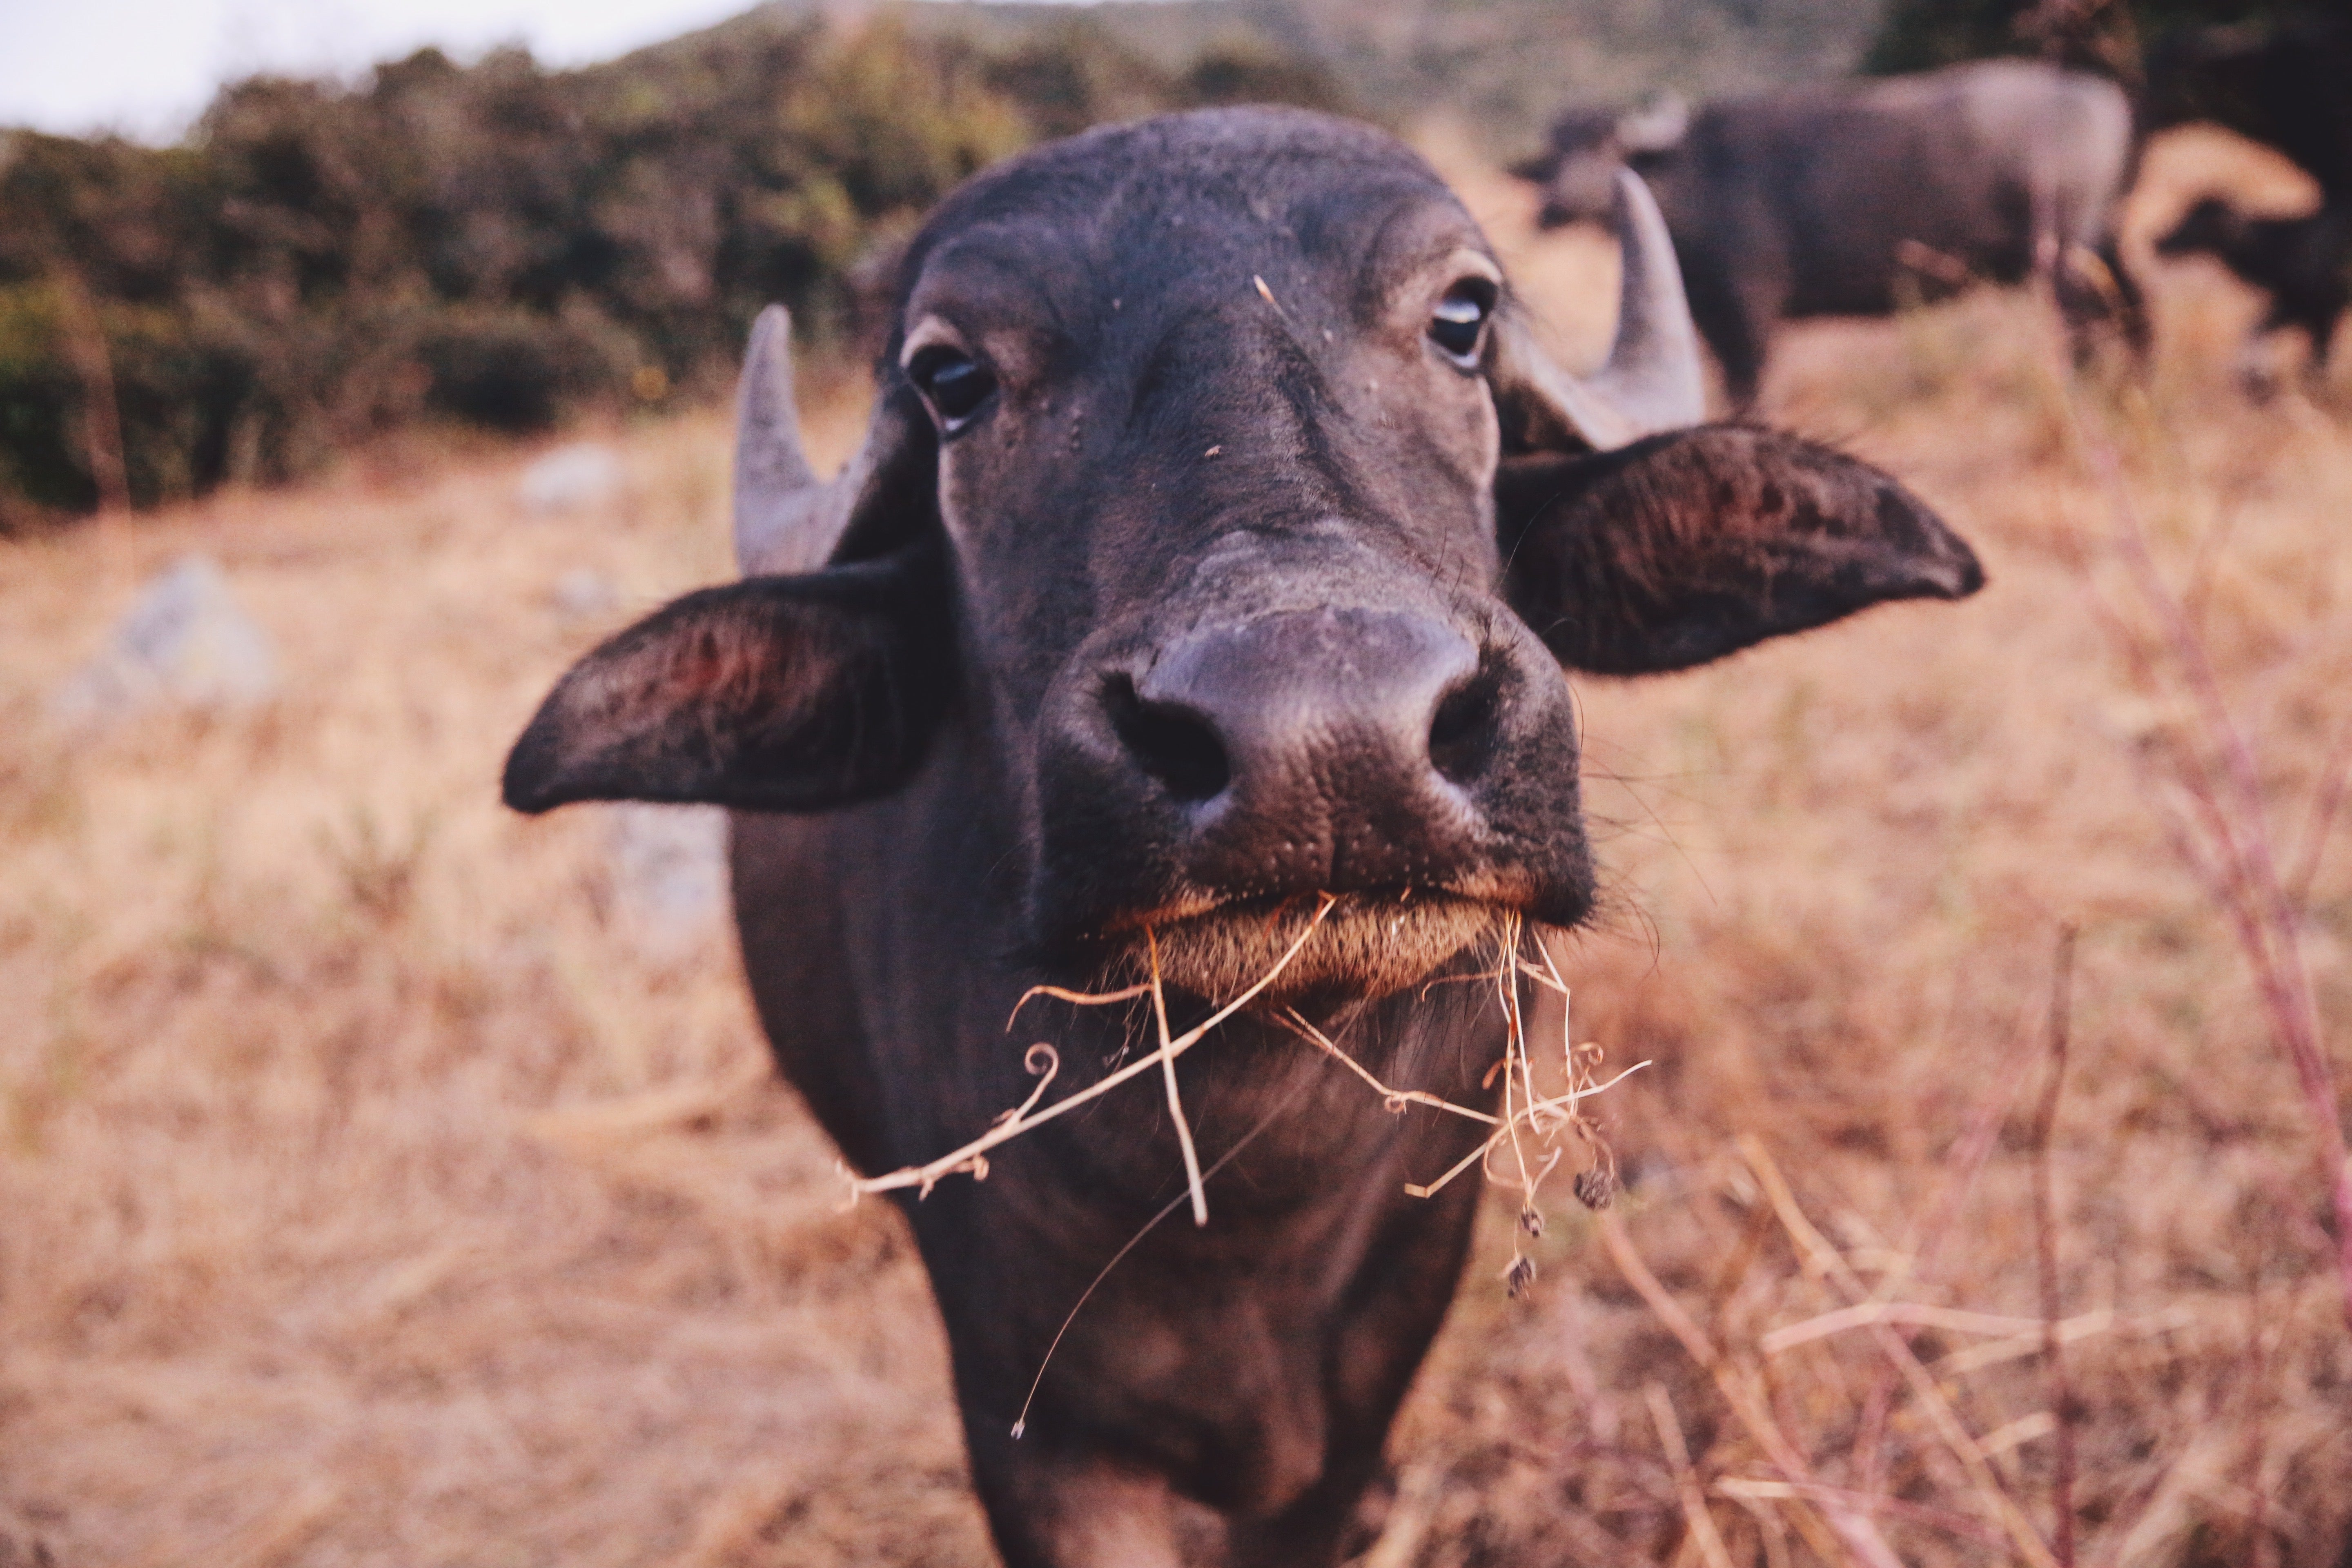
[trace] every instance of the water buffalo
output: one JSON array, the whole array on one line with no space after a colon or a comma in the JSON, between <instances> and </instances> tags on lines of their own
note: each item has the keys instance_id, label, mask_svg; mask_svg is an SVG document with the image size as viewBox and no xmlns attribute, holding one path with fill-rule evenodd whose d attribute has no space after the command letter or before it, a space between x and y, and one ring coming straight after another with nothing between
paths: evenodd
<instances>
[{"instance_id":1,"label":"water buffalo","mask_svg":"<svg viewBox=\"0 0 2352 1568\"><path fill-rule=\"evenodd\" d=\"M1996 61L1873 81L1821 86L1688 108L1670 98L1632 113L1575 110L1555 121L1546 153L1516 171L1544 188L1540 220L1547 227L1606 217L1613 170L1631 166L1655 192L1677 250L1692 309L1736 404L1753 400L1775 325L1784 318L1883 314L1981 279L2013 282L2051 263L2061 308L2072 328L2114 319L2136 348L2147 340L2140 292L2117 255L2114 216L2135 163L2131 109L2122 91L2105 79L2028 62Z\"/></svg>"},{"instance_id":2,"label":"water buffalo","mask_svg":"<svg viewBox=\"0 0 2352 1568\"><path fill-rule=\"evenodd\" d=\"M1578 736L1564 666L1621 676L1684 668L1894 598L1965 596L1982 581L1969 549L1891 479L1838 453L1751 426L1701 426L1699 363L1662 221L1629 176L1618 213L1626 261L1615 350L1593 377L1570 377L1536 351L1488 241L1433 172L1386 134L1309 112L1206 110L1097 131L1008 160L947 197L908 248L866 444L835 480L820 482L801 454L780 312L755 331L740 404L736 530L743 580L688 595L587 654L546 699L508 760L506 800L530 813L591 797L715 802L732 808L735 906L751 988L782 1067L858 1171L883 1173L951 1152L1030 1095L1040 1034L1060 1047L1055 1100L1099 1083L1153 1034L1149 1001L1096 1009L1034 1000L1012 1035L1006 1018L1034 985L1118 985L1156 968L1181 1030L1297 952L1276 983L1175 1066L995 1148L984 1183L953 1176L906 1206L945 1322L973 1474L1003 1555L1014 1565L1173 1565L1209 1531L1233 1564L1329 1565L1351 1547L1391 1420L1454 1292L1478 1203L1474 1177L1424 1200L1404 1194L1477 1149L1484 1127L1425 1109L1399 1115L1283 1023L1309 1023L1391 1084L1492 1108L1505 1025L1496 986L1423 983L1497 970L1498 923L1577 924L1594 906L1594 868L1579 812ZM1209 1223L1151 1224L1182 1201L1196 1152Z\"/></svg>"},{"instance_id":3,"label":"water buffalo","mask_svg":"<svg viewBox=\"0 0 2352 1568\"><path fill-rule=\"evenodd\" d=\"M2242 214L2221 196L2202 197L2155 246L2158 254L2170 258L2209 253L2268 298L2267 307L2241 358L2240 373L2250 392L2265 396L2276 377L2261 342L2269 333L2298 330L2309 342L2305 373L2315 381L2324 375L2335 327L2352 300L2352 201L2298 216L2269 217Z\"/></svg>"}]
</instances>

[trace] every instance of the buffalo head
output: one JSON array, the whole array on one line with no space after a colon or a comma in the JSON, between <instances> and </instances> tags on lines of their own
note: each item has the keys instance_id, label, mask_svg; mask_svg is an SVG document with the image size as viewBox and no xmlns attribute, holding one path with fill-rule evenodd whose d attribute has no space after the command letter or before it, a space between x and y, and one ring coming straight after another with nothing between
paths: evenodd
<instances>
[{"instance_id":1,"label":"buffalo head","mask_svg":"<svg viewBox=\"0 0 2352 1568\"><path fill-rule=\"evenodd\" d=\"M588 797L715 802L751 811L821 812L886 795L938 769L1002 837L1001 874L1020 890L1014 945L1035 968L1076 975L1137 957L1150 931L1163 973L1195 994L1229 995L1271 967L1326 894L1339 903L1283 981L1287 999L1386 994L1428 973L1487 931L1499 911L1572 926L1592 907L1594 875L1579 811L1577 726L1562 666L1616 676L1679 668L1892 598L1965 595L1981 581L1970 552L1892 479L1829 450L1747 426L1702 426L1699 360L1668 237L1637 179L1609 183L1625 260L1616 345L1598 373L1571 376L1538 350L1493 250L1460 203L1419 157L1371 129L1295 111L1229 109L1109 128L1027 153L972 180L939 207L905 255L867 440L840 478L821 482L800 453L782 310L761 320L742 385L736 532L744 581L688 595L604 644L562 680L512 752L505 796L528 812Z\"/></svg>"},{"instance_id":2,"label":"buffalo head","mask_svg":"<svg viewBox=\"0 0 2352 1568\"><path fill-rule=\"evenodd\" d=\"M1515 173L1537 184L1543 194L1537 221L1547 230L1581 222L1607 222L1615 205L1617 177L1627 167L1654 177L1680 153L1689 131L1691 111L1686 100L1668 90L1627 111L1583 110L1567 111L1551 127L1545 153L1517 167Z\"/></svg>"}]
</instances>

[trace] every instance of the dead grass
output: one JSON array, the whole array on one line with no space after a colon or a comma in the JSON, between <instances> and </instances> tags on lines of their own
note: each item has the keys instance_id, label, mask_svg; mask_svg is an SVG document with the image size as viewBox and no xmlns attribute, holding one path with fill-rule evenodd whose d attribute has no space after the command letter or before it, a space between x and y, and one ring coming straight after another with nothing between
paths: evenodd
<instances>
[{"instance_id":1,"label":"dead grass","mask_svg":"<svg viewBox=\"0 0 2352 1568\"><path fill-rule=\"evenodd\" d=\"M0 1563L43 1542L60 1563L981 1563L986 1545L962 1478L937 1326L899 1226L882 1204L842 1211L831 1150L766 1073L724 932L682 956L640 940L616 904L593 815L521 822L494 804L502 748L566 658L626 615L725 572L724 427L704 417L621 432L632 489L600 515L530 520L510 504L514 458L419 458L293 495L226 497L126 530L5 545L0 570ZM1774 364L1769 416L1893 467L1980 546L1993 586L1965 606L1903 607L1669 681L1584 684L1593 800L1617 915L1559 952L1582 1037L1652 1067L1596 1102L1625 1184L1606 1217L1555 1203L1540 1239L1500 1197L1461 1305L1398 1435L1402 1485L1380 1564L1838 1562L2032 1561L2017 1524L2049 1544L2061 1418L2075 1449L2076 1562L2125 1566L2334 1563L2352 1505L2344 1403L2352 1366L2312 1124L2223 911L2167 835L2164 760L2197 741L2195 704L2165 663L2126 657L2093 602L2142 616L2029 300L1986 295L1894 322L1802 328ZM2309 839L2352 687L2352 403L2246 407L2227 379L2246 300L2195 266L2157 272L2161 353L2146 405L2094 392L2087 405L2252 749L2260 795L2291 865L2316 864L2298 938L2334 1072L2352 1005L2352 849ZM156 721L80 742L50 726L40 700L162 562L207 549L278 642L290 688L249 719ZM1526 236L1511 186L1471 190L1537 299L1573 339L1590 247ZM2066 1079L2046 1135L2051 1226L2033 1224L2053 943L2077 928ZM2267 176L2208 138L2161 150L2139 234L2203 181ZM582 565L620 585L612 616L567 618L551 590ZM855 400L830 401L817 444L836 458L855 437ZM1542 1277L1516 1302L1492 1279L1523 1243ZM2072 1402L2054 1409L2044 1350L2057 1339Z\"/></svg>"}]
</instances>

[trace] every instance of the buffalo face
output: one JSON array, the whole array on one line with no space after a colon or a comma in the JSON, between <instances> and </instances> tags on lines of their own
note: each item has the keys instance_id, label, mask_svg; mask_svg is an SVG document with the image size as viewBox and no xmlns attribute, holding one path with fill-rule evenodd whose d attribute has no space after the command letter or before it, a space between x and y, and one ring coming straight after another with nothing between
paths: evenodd
<instances>
[{"instance_id":1,"label":"buffalo face","mask_svg":"<svg viewBox=\"0 0 2352 1568\"><path fill-rule=\"evenodd\" d=\"M583 798L705 799L751 810L826 811L912 790L971 795L1004 842L1017 943L1047 972L1076 976L1125 962L1207 997L1230 997L1272 970L1319 910L1329 909L1273 994L1290 1001L1388 994L1431 973L1507 914L1572 925L1591 908L1594 877L1578 806L1578 742L1563 666L1623 675L1683 667L1893 597L1964 595L1981 581L1969 550L1890 479L1825 449L1745 427L1701 427L1696 348L1663 223L1630 175L1610 184L1626 261L1617 348L1595 376L1569 377L1533 347L1485 237L1431 171L1400 144L1359 126L1288 111L1222 110L1097 132L1010 161L950 196L908 250L868 443L838 480L820 485L799 455L781 311L762 319L744 381L736 528L745 582L689 596L592 653L553 691L509 759L507 799L527 811Z\"/></svg>"},{"instance_id":2,"label":"buffalo face","mask_svg":"<svg viewBox=\"0 0 2352 1568\"><path fill-rule=\"evenodd\" d=\"M1547 153L1514 171L1538 185L1542 195L1537 218L1541 228L1551 229L1580 223L1606 223L1613 214L1618 174L1628 167L1654 181L1676 161L1689 131L1690 110L1684 100L1668 92L1631 111L1572 110L1561 116L1550 129Z\"/></svg>"}]
</instances>

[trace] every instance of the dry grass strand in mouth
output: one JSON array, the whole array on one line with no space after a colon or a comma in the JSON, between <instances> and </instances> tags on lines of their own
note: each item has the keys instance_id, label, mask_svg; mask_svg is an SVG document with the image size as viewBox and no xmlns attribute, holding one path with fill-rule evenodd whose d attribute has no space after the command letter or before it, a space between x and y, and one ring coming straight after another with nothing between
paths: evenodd
<instances>
[{"instance_id":1,"label":"dry grass strand in mouth","mask_svg":"<svg viewBox=\"0 0 2352 1568\"><path fill-rule=\"evenodd\" d=\"M1360 1066L1291 1005L1271 1014L1276 1021L1352 1070L1397 1113L1416 1103L1485 1123L1494 1130L1480 1146L1429 1184L1406 1184L1412 1196L1433 1197L1474 1164L1483 1164L1489 1181L1522 1194L1521 1232L1539 1237L1543 1223L1536 1201L1539 1186L1565 1158L1562 1138L1573 1132L1595 1151L1594 1163L1577 1179L1579 1198L1598 1208L1613 1183L1614 1159L1596 1127L1577 1110L1582 1100L1605 1090L1650 1063L1640 1062L1602 1081L1595 1076L1602 1056L1597 1044L1574 1045L1567 1008L1570 992L1541 942L1533 944L1540 967L1524 956L1529 935L1524 918L1513 910L1496 917L1496 962L1492 971L1471 978L1494 984L1507 1022L1502 1113L1496 1116L1419 1089L1396 1089ZM1243 1007L1275 987L1343 900L1328 893L1272 964L1202 1023L1178 1036L1169 1026L1158 932L1145 928L1150 978L1136 985L1092 994L1048 984L1031 988L1016 1005L1008 1029L1030 999L1045 994L1078 1005L1102 1005L1150 996L1159 1045L1151 1052L1040 1111L1036 1108L1059 1070L1059 1051L1042 1040L1029 1047L1024 1066L1041 1081L1020 1105L1002 1113L988 1131L931 1162L849 1182L852 1201L866 1194L915 1188L919 1200L948 1174L986 1179L989 1152L1157 1067L1160 1070L1184 1162L1188 1195L1196 1226L1208 1224L1205 1181L1175 1076L1174 1061ZM1559 995L1562 1003L1561 1063L1568 1088L1549 1096L1537 1089L1519 982L1522 977ZM1504 1276L1514 1296L1533 1278L1533 1263L1517 1244ZM1511 1155L1507 1169L1495 1163L1504 1150ZM1598 1172L1611 1179L1596 1185L1591 1179Z\"/></svg>"},{"instance_id":2,"label":"dry grass strand in mouth","mask_svg":"<svg viewBox=\"0 0 2352 1568\"><path fill-rule=\"evenodd\" d=\"M1293 945L1297 932L1310 919L1321 922L1316 942L1291 958L1265 998L1276 1004L1297 1002L1322 992L1385 996L1416 985L1461 953L1492 939L1503 916L1491 903L1424 889L1396 897L1343 896L1327 911L1301 899L1265 906L1232 906L1151 928L1150 937L1120 958L1137 984L1129 994L1148 994L1152 954L1144 950L1156 944L1157 972L1162 984L1210 999L1234 994L1259 982Z\"/></svg>"},{"instance_id":3,"label":"dry grass strand in mouth","mask_svg":"<svg viewBox=\"0 0 2352 1568\"><path fill-rule=\"evenodd\" d=\"M1645 1060L1601 1083L1592 1078L1601 1056L1597 1045L1574 1046L1565 1008L1570 990L1538 942L1541 970L1528 963L1520 951L1527 933L1523 918L1513 912L1500 917L1496 969L1467 979L1498 985L1507 1024L1505 1115L1497 1116L1420 1089L1394 1089L1356 1061L1292 1006L1271 1014L1275 1020L1349 1068L1399 1114L1416 1103L1483 1123L1495 1130L1478 1150L1429 1186L1405 1185L1411 1196L1430 1197L1478 1160L1507 1145L1513 1151L1519 1180L1488 1171L1492 1180L1522 1192L1521 1229L1539 1237L1542 1218L1534 1203L1536 1188L1563 1157L1558 1136L1573 1128L1598 1150L1599 1161L1578 1179L1578 1195L1594 1208L1604 1205L1586 1197L1586 1179L1605 1172L1613 1182L1613 1159L1596 1128L1578 1114L1577 1104L1649 1065ZM986 1151L1067 1108L1160 1064L1186 1166L1187 1193L1160 1209L1109 1259L1072 1308L1045 1353L1010 1435L1023 1437L1030 1407L1063 1337L1104 1279L1179 1203L1190 1200L1196 1226L1207 1225L1204 1181L1175 1078L1173 1059L1238 1008L1274 984L1340 900L1327 892L1308 923L1273 966L1240 995L1181 1037L1170 1035L1157 933L1145 928L1150 979L1123 989L1090 994L1051 985L1034 987L1016 1005L1008 1029L1029 999L1041 994L1080 1005L1101 1005L1150 996L1160 1045L1152 1053L1040 1116L1030 1115L1058 1068L1058 1054L1046 1043L1033 1044L1024 1064L1042 1080L1022 1105L1001 1115L992 1132L936 1163L856 1184L853 1192L916 1185L926 1194L940 1175L962 1171L981 1180L987 1174ZM1562 997L1562 1052L1570 1088L1562 1094L1543 1097L1536 1091L1517 984L1522 973ZM1517 1245L1504 1275L1510 1296L1519 1297L1534 1279L1534 1264ZM1208 1168L1211 1174L1240 1153L1283 1110L1279 1105ZM1543 1139L1544 1151L1531 1173L1520 1140L1522 1127ZM1525 1086L1515 1106L1514 1085Z\"/></svg>"},{"instance_id":4,"label":"dry grass strand in mouth","mask_svg":"<svg viewBox=\"0 0 2352 1568\"><path fill-rule=\"evenodd\" d=\"M1196 1147L1183 1108L1175 1068L1164 991L1160 977L1156 938L1148 928L1146 933L1151 969L1150 991L1156 1029L1160 1044L1156 1054L1160 1063L1171 1120L1176 1130L1187 1175L1187 1188L1196 1227L1205 1227L1208 1218L1202 1176ZM1279 968L1267 973L1269 984L1278 973Z\"/></svg>"},{"instance_id":5,"label":"dry grass strand in mouth","mask_svg":"<svg viewBox=\"0 0 2352 1568\"><path fill-rule=\"evenodd\" d=\"M1542 963L1538 968L1523 955L1529 937L1523 916L1509 911L1499 921L1496 963L1491 973L1469 978L1495 984L1507 1025L1505 1055L1487 1077L1503 1077L1504 1100L1498 1116L1422 1090L1396 1089L1381 1081L1292 1007L1276 1013L1276 1020L1352 1072L1382 1097L1391 1113L1420 1104L1484 1123L1494 1130L1480 1145L1430 1184L1405 1184L1404 1192L1416 1198L1431 1198L1475 1164L1492 1184L1522 1195L1512 1256L1502 1273L1509 1293L1516 1298L1533 1281L1534 1266L1517 1237L1541 1236L1543 1216L1536 1202L1539 1186L1565 1158L1562 1138L1573 1132L1593 1151L1595 1162L1576 1179L1577 1197L1590 1208L1604 1207L1614 1184L1614 1157L1597 1127L1578 1111L1581 1101L1604 1091L1651 1063L1641 1061L1601 1081L1595 1076L1603 1056L1598 1044L1573 1044L1570 990L1540 941L1532 944ZM1561 1000L1561 1061L1567 1089L1547 1096L1538 1090L1518 980L1523 976ZM1511 1167L1498 1170L1495 1157L1507 1149ZM1531 1139L1538 1146L1531 1166L1527 1144Z\"/></svg>"},{"instance_id":6,"label":"dry grass strand in mouth","mask_svg":"<svg viewBox=\"0 0 2352 1568\"><path fill-rule=\"evenodd\" d=\"M914 1187L922 1197L945 1175L964 1173L983 1180L988 1171L986 1152L1160 1066L1172 1072L1172 1062L1276 982L1322 923L1337 899L1325 894L1318 910L1279 959L1257 981L1184 1034L1171 1037L1167 1027L1163 995L1155 979L1144 988L1154 995L1160 1043L1154 1051L1043 1110L1032 1112L1046 1084L1043 1081L1022 1106L1002 1116L988 1132L924 1165L905 1167L878 1176L850 1179L851 1196ZM1083 1005L1132 998L1136 991L1095 995L1041 985L1025 994L1014 1010L1037 994L1050 994ZM1058 1051L1041 1041L1030 1047L1024 1063L1048 1081L1058 1068ZM1187 1161L1196 1213L1205 1224L1205 1200L1201 1192L1196 1155ZM1182 1126L1181 1105L1171 1091L1171 1103ZM1182 1135L1189 1147L1188 1127Z\"/></svg>"}]
</instances>

